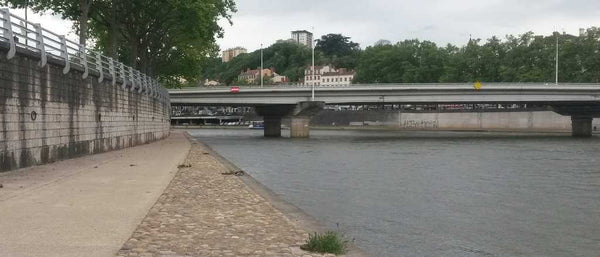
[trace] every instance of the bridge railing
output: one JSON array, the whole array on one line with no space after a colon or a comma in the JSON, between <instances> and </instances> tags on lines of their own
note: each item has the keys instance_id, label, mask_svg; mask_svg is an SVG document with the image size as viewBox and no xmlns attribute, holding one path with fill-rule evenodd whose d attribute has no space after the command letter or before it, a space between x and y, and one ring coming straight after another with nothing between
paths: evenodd
<instances>
[{"instance_id":1,"label":"bridge railing","mask_svg":"<svg viewBox=\"0 0 600 257\"><path fill-rule=\"evenodd\" d=\"M68 39L63 35L59 35L42 27L39 23L33 23L12 14L8 8L0 8L0 41L9 45L9 50L7 54L7 59L12 59L15 55L18 47L35 53L40 56L39 66L43 67L47 65L49 56L65 62L63 73L68 74L74 65L83 71L82 79L86 79L90 72L95 72L98 77L98 81L102 82L106 79L110 79L115 87L118 84L123 88L164 101L168 100L168 91L163 87L154 79L133 68L104 55L99 52L88 49L81 45Z\"/></svg>"},{"instance_id":2,"label":"bridge railing","mask_svg":"<svg viewBox=\"0 0 600 257\"><path fill-rule=\"evenodd\" d=\"M412 88L421 86L431 88L440 87L473 88L475 83L371 83L369 84L358 84L336 85L326 85L328 84L315 85L315 88L354 88L377 87ZM580 86L589 87L591 86L600 88L600 84L596 83L561 83L557 85L553 83L533 82L491 82L489 83L481 83L484 90L487 87L521 87L525 89L529 87L541 86L548 87L558 86L563 87L582 87ZM272 89L295 88L311 88L313 85L297 84L281 84L279 85L265 85L261 87L260 85L232 85L228 86L224 85L218 86L206 86L182 88L178 90L171 90L174 91L179 91L203 89L210 90L212 89L219 90L229 89L231 87L238 87L248 89Z\"/></svg>"}]
</instances>

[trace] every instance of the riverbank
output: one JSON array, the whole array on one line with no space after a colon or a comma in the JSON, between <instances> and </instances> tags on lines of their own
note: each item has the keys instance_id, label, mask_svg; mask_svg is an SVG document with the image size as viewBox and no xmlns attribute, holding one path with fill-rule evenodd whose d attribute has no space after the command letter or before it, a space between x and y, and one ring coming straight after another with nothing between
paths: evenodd
<instances>
[{"instance_id":1,"label":"riverbank","mask_svg":"<svg viewBox=\"0 0 600 257\"><path fill-rule=\"evenodd\" d=\"M160 255L175 256L333 256L311 253L301 250L300 246L304 244L310 232L325 230L319 224L299 209L285 202L248 175L237 173L239 169L205 145L189 137L192 143L191 149L186 159L169 185L130 238L119 251L118 256L156 256ZM360 250L354 248L345 256L366 256Z\"/></svg>"}]
</instances>

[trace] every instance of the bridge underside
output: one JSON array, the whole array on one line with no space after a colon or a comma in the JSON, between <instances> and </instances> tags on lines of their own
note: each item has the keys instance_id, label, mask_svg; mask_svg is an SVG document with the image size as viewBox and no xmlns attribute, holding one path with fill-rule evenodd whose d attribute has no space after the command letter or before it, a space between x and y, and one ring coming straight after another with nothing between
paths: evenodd
<instances>
[{"instance_id":1,"label":"bridge underside","mask_svg":"<svg viewBox=\"0 0 600 257\"><path fill-rule=\"evenodd\" d=\"M572 117L572 131L574 137L588 137L592 135L592 119L600 117L600 85L585 85L581 84L561 85L533 84L517 84L508 84L484 86L483 90L474 90L470 84L452 84L420 85L354 86L342 88L317 88L315 93L318 103L345 105L346 104L354 105L429 104L531 104L549 106L559 114ZM256 108L258 114L263 116L265 121L265 136L280 136L281 117L292 116L292 136L308 136L308 118L310 113L300 114L298 110L299 103L310 103L311 97L310 88L276 88L256 89L244 88L234 94L225 89L215 90L184 90L171 92L171 103L175 105L252 106ZM320 105L314 105L313 110Z\"/></svg>"},{"instance_id":2,"label":"bridge underside","mask_svg":"<svg viewBox=\"0 0 600 257\"><path fill-rule=\"evenodd\" d=\"M324 103L320 102L305 102L297 104L288 104L258 105L254 106L257 114L263 117L264 123L264 137L281 137L281 132L282 118L288 117L291 123L290 130L290 137L295 138L304 138L309 137L309 125L310 117L316 114L323 109ZM555 112L561 115L571 117L572 137L592 137L592 124L593 118L600 118L600 104L593 103L581 104L566 103L564 104L554 105L548 106Z\"/></svg>"},{"instance_id":3,"label":"bridge underside","mask_svg":"<svg viewBox=\"0 0 600 257\"><path fill-rule=\"evenodd\" d=\"M553 110L558 113L565 116L571 116L572 132L572 136L577 137L592 137L592 119L600 117L600 104L594 103L583 105L581 104L570 104L556 105L552 106Z\"/></svg>"},{"instance_id":4,"label":"bridge underside","mask_svg":"<svg viewBox=\"0 0 600 257\"><path fill-rule=\"evenodd\" d=\"M324 103L320 102L303 102L293 105L267 105L255 106L256 113L264 118L264 137L281 137L281 121L283 117L290 117L291 121L290 134L291 138L304 138L309 137L309 124L310 116L314 115L324 108Z\"/></svg>"}]
</instances>

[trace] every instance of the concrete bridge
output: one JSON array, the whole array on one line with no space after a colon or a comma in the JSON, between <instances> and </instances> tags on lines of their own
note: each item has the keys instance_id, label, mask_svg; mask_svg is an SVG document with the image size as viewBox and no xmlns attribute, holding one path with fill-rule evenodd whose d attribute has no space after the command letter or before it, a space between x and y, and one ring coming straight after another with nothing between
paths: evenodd
<instances>
[{"instance_id":1,"label":"concrete bridge","mask_svg":"<svg viewBox=\"0 0 600 257\"><path fill-rule=\"evenodd\" d=\"M484 83L480 89L476 89L472 83L444 84L371 84L333 87L321 86L315 88L315 98L312 100L312 88L307 86L285 86L260 88L254 87L242 87L237 93L227 88L201 88L172 90L168 91L173 105L253 106L265 121L265 137L280 137L281 117L290 116L292 122L291 137L307 137L309 133L308 128L309 117L319 111L326 104L367 104L371 105L388 104L533 104L550 106L556 113L572 117L572 135L578 137L590 137L592 133L592 119L600 116L600 84L564 84L528 83Z\"/></svg>"}]
</instances>

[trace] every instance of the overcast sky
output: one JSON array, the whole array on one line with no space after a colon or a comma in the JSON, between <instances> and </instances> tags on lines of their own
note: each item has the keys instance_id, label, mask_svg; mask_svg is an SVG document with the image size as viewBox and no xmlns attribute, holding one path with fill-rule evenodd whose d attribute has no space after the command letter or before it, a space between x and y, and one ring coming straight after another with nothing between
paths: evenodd
<instances>
[{"instance_id":1,"label":"overcast sky","mask_svg":"<svg viewBox=\"0 0 600 257\"><path fill-rule=\"evenodd\" d=\"M259 48L262 42L266 47L279 39L286 39L290 37L290 31L302 29L309 30L314 26L314 32L318 37L330 33L340 33L359 43L362 48L372 45L379 39L386 39L395 42L400 40L416 38L423 40L429 40L444 45L448 43L463 45L468 41L469 37L486 39L494 35L521 34L528 31L533 31L537 34L549 34L555 30L565 31L571 34L577 34L579 28L586 28L592 26L600 26L600 0L422 0L416 1L397 0L237 0L238 13L233 14L233 26L224 21L220 21L226 35L217 41L222 49L241 46L251 51ZM30 19L63 34L70 32L71 25L49 15L30 15ZM16 10L22 16L23 10Z\"/></svg>"},{"instance_id":2,"label":"overcast sky","mask_svg":"<svg viewBox=\"0 0 600 257\"><path fill-rule=\"evenodd\" d=\"M223 21L226 36L218 41L222 49L238 46L242 46L252 50L258 48L261 42L268 46L278 39L290 38L290 31L300 29L310 30L313 25L317 36L330 33L340 33L359 43L362 48L372 45L379 39L387 39L393 42L406 39L416 38L433 41L443 45L450 43L462 45L468 41L470 34L474 38L488 38L494 35L521 34L528 31L533 31L537 34L550 34L555 30L565 31L572 34L577 34L579 28L586 28L592 26L600 26L600 0L594 0L411 0L276 0L237 0L238 13L234 14L232 27Z\"/></svg>"}]
</instances>

